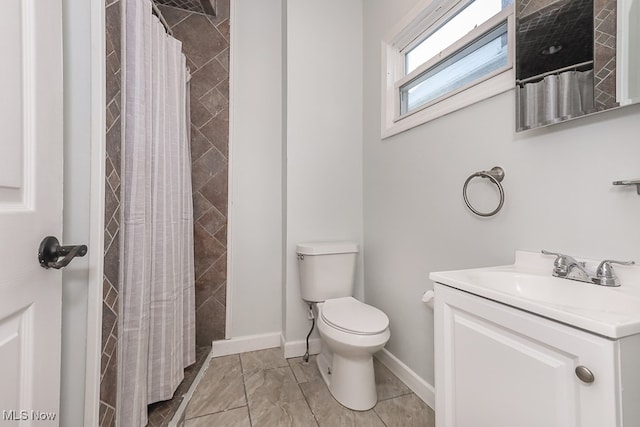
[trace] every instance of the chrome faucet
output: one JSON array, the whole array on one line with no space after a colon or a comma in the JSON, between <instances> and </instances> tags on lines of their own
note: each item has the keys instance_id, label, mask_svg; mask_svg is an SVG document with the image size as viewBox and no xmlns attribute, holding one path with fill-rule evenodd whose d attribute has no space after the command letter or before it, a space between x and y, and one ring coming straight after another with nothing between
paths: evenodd
<instances>
[{"instance_id":1,"label":"chrome faucet","mask_svg":"<svg viewBox=\"0 0 640 427\"><path fill-rule=\"evenodd\" d=\"M633 261L623 261L605 260L601 262L594 273L588 271L585 267L585 263L577 261L576 259L568 255L542 250L543 254L556 256L552 275L555 277L568 279L605 286L616 287L620 285L615 275L612 264L631 265L636 263Z\"/></svg>"}]
</instances>

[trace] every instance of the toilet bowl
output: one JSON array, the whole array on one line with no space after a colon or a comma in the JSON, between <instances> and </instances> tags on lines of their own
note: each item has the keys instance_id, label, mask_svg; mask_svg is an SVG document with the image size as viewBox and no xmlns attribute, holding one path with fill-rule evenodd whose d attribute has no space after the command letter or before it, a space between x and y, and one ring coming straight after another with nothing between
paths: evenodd
<instances>
[{"instance_id":1,"label":"toilet bowl","mask_svg":"<svg viewBox=\"0 0 640 427\"><path fill-rule=\"evenodd\" d=\"M317 325L323 344L323 350L317 359L319 370L331 393L338 402L351 409L364 411L372 408L377 403L377 397L372 356L386 344L390 336L388 318L381 310L363 303L352 297L343 297L325 301L317 304Z\"/></svg>"},{"instance_id":2,"label":"toilet bowl","mask_svg":"<svg viewBox=\"0 0 640 427\"><path fill-rule=\"evenodd\" d=\"M316 360L322 376L334 398L345 407L355 410L367 410L376 405L377 397L372 355L386 344L390 337L388 316L380 310L359 301L353 297L358 245L352 242L313 242L297 244L296 249L300 278L301 299L312 305L322 343L322 350Z\"/></svg>"}]
</instances>

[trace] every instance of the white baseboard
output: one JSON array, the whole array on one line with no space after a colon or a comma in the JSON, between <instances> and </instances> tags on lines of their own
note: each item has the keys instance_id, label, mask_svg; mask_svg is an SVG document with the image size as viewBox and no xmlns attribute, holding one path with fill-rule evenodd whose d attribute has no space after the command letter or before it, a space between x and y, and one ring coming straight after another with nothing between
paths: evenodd
<instances>
[{"instance_id":1,"label":"white baseboard","mask_svg":"<svg viewBox=\"0 0 640 427\"><path fill-rule=\"evenodd\" d=\"M255 335L239 337L229 339L213 341L212 346L212 357L216 357L253 351L277 347L284 348L284 358L302 357L306 351L306 340L286 342L281 333L271 333L269 334ZM321 350L321 342L320 338L312 338L309 342L309 354L318 354Z\"/></svg>"},{"instance_id":2,"label":"white baseboard","mask_svg":"<svg viewBox=\"0 0 640 427\"><path fill-rule=\"evenodd\" d=\"M435 410L435 390L434 386L430 384L419 376L412 370L387 350L384 348L375 354L375 358L379 361L395 375L406 385L422 400L430 407Z\"/></svg>"},{"instance_id":3,"label":"white baseboard","mask_svg":"<svg viewBox=\"0 0 640 427\"><path fill-rule=\"evenodd\" d=\"M280 333L268 333L270 334L253 335L214 341L212 344L212 357L215 357L266 349L280 346Z\"/></svg>"},{"instance_id":4,"label":"white baseboard","mask_svg":"<svg viewBox=\"0 0 640 427\"><path fill-rule=\"evenodd\" d=\"M281 346L284 350L284 357L287 359L291 358L304 356L306 352L306 340L296 341L291 341L287 342L282 335L281 337ZM320 353L321 349L321 338L313 338L309 340L309 354L316 354Z\"/></svg>"}]
</instances>

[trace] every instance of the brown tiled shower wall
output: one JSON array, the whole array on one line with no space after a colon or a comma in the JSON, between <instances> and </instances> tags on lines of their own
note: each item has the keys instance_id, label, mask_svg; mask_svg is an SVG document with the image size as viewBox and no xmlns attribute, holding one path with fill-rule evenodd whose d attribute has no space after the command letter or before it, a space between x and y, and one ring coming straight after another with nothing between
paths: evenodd
<instances>
[{"instance_id":1,"label":"brown tiled shower wall","mask_svg":"<svg viewBox=\"0 0 640 427\"><path fill-rule=\"evenodd\" d=\"M106 143L105 188L104 272L103 283L102 353L101 360L101 379L99 421L100 426L115 426L117 381L117 353L116 348L118 332L119 251L120 231L119 223L120 213L121 129L121 21L121 0L107 0L105 20L106 32Z\"/></svg>"},{"instance_id":2,"label":"brown tiled shower wall","mask_svg":"<svg viewBox=\"0 0 640 427\"><path fill-rule=\"evenodd\" d=\"M167 6L160 7L176 38L183 42L183 48L192 76L190 93L192 174L194 205L194 243L196 286L196 346L209 346L213 340L224 338L225 329L228 154L229 80L229 0L216 0L214 4L216 9L216 17ZM121 0L106 0L106 114L105 251L102 335L102 359L100 405L100 426L115 426L117 378L117 336L119 276L121 136Z\"/></svg>"},{"instance_id":3,"label":"brown tiled shower wall","mask_svg":"<svg viewBox=\"0 0 640 427\"><path fill-rule=\"evenodd\" d=\"M159 6L175 37L183 43L183 48L192 77L190 91L192 177L194 205L194 252L196 287L196 345L209 346L213 340L225 338L227 229L229 110L229 0L216 0L216 17L167 6Z\"/></svg>"}]
</instances>

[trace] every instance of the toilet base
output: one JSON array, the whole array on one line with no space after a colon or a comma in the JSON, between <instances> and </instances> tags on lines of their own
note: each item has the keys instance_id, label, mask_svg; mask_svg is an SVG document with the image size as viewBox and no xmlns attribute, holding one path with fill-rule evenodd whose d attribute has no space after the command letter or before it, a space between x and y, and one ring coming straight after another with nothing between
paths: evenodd
<instances>
[{"instance_id":1,"label":"toilet base","mask_svg":"<svg viewBox=\"0 0 640 427\"><path fill-rule=\"evenodd\" d=\"M318 368L333 397L342 405L352 410L363 411L371 409L377 402L377 395L372 356L356 358L345 358L329 351L323 342L323 350L316 358Z\"/></svg>"},{"instance_id":2,"label":"toilet base","mask_svg":"<svg viewBox=\"0 0 640 427\"><path fill-rule=\"evenodd\" d=\"M318 369L327 387L329 386L331 379L331 356L326 349L326 345L322 344L323 349L321 353L316 356L316 361Z\"/></svg>"}]
</instances>

